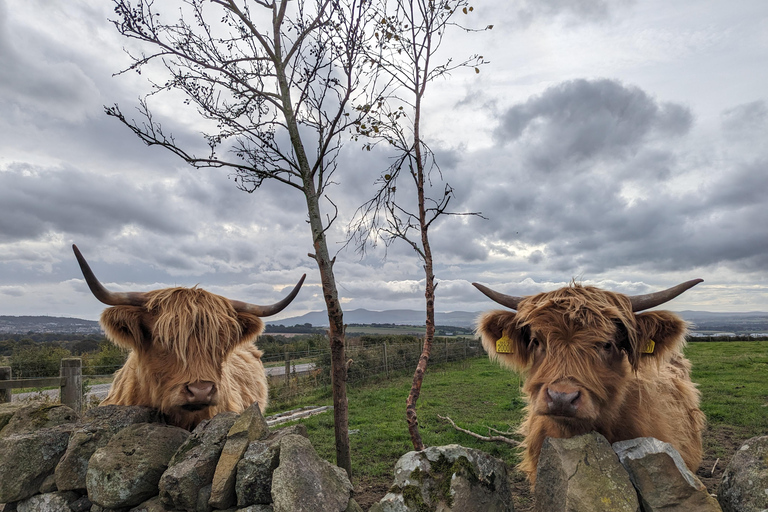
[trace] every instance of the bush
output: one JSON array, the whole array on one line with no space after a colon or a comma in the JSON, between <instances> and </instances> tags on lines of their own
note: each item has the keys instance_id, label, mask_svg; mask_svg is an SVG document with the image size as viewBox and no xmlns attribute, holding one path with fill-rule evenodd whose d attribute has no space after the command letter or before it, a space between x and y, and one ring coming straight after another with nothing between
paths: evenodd
<instances>
[{"instance_id":1,"label":"bush","mask_svg":"<svg viewBox=\"0 0 768 512\"><path fill-rule=\"evenodd\" d=\"M60 375L61 358L71 357L70 351L55 345L34 345L15 348L10 358L13 378L28 378L55 377Z\"/></svg>"},{"instance_id":2,"label":"bush","mask_svg":"<svg viewBox=\"0 0 768 512\"><path fill-rule=\"evenodd\" d=\"M129 352L120 348L105 339L98 344L98 351L83 355L83 375L107 375L113 373L123 366Z\"/></svg>"}]
</instances>

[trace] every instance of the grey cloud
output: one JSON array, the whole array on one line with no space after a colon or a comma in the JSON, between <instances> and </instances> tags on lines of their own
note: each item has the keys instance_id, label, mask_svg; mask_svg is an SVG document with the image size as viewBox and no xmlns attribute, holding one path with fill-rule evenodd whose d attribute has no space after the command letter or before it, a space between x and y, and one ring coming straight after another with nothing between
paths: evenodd
<instances>
[{"instance_id":1,"label":"grey cloud","mask_svg":"<svg viewBox=\"0 0 768 512\"><path fill-rule=\"evenodd\" d=\"M169 234L187 232L185 225L175 216L163 211L162 206L170 202L157 187L144 187L117 177L106 177L71 169L39 169L23 164L13 164L0 173L0 200L6 209L0 220L0 236L5 241L36 238L50 231L95 235L113 232L132 224Z\"/></svg>"},{"instance_id":2,"label":"grey cloud","mask_svg":"<svg viewBox=\"0 0 768 512\"><path fill-rule=\"evenodd\" d=\"M549 20L558 16L563 17L568 23L601 22L609 20L615 15L617 11L625 9L634 4L634 0L621 0L617 1L605 0L521 0L514 2L510 2L509 8L515 14L519 24L526 25L539 20Z\"/></svg>"},{"instance_id":3,"label":"grey cloud","mask_svg":"<svg viewBox=\"0 0 768 512\"><path fill-rule=\"evenodd\" d=\"M502 114L499 125L494 132L494 138L499 145L517 143L531 147L526 158L535 168L546 171L556 171L566 166L601 159L618 159L632 154L645 142L654 137L680 136L688 132L692 123L692 115L686 107L669 103L658 103L639 88L625 85L613 80L587 80L581 79L561 83L522 104L515 105Z\"/></svg>"},{"instance_id":4,"label":"grey cloud","mask_svg":"<svg viewBox=\"0 0 768 512\"><path fill-rule=\"evenodd\" d=\"M736 134L764 129L768 123L768 106L764 100L758 100L731 108L724 111L721 116L722 125L725 130Z\"/></svg>"}]
</instances>

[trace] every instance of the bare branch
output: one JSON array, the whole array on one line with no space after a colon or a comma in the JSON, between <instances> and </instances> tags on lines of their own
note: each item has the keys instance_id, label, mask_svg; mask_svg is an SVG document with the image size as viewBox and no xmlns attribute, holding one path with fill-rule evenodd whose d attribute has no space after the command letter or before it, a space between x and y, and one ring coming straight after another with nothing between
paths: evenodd
<instances>
[{"instance_id":1,"label":"bare branch","mask_svg":"<svg viewBox=\"0 0 768 512\"><path fill-rule=\"evenodd\" d=\"M504 436L505 435L488 436L484 436L460 427L456 425L454 421L449 416L443 416L438 414L437 417L450 423L455 430L469 435L477 439L488 442L502 442L517 447L521 446L521 442ZM486 427L491 431L499 432L489 427Z\"/></svg>"}]
</instances>

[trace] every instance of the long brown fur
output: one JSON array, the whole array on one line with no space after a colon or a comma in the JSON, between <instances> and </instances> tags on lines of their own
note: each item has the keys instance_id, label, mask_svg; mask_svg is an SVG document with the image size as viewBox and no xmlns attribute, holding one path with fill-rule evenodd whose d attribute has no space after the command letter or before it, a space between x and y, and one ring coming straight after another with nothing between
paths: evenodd
<instances>
[{"instance_id":1,"label":"long brown fur","mask_svg":"<svg viewBox=\"0 0 768 512\"><path fill-rule=\"evenodd\" d=\"M595 430L612 442L642 437L653 437L669 443L679 451L688 467L695 472L702 458L701 434L705 426L705 418L699 407L700 394L690 379L690 363L681 352L685 343L686 323L671 312L659 311L634 314L627 296L591 287L574 284L561 289L524 298L519 304L518 311L498 310L485 313L478 321L478 332L489 356L525 376L524 392L527 398L526 416L519 430L524 437L524 455L520 467L534 485L540 450L546 437L567 438ZM551 414L546 403L547 388L563 392L579 391L579 409L572 418ZM496 353L496 341L506 334L512 341L513 353ZM641 353L649 340L656 342L653 354Z\"/></svg>"},{"instance_id":2,"label":"long brown fur","mask_svg":"<svg viewBox=\"0 0 768 512\"><path fill-rule=\"evenodd\" d=\"M245 313L237 313L227 299L198 288L169 288L148 292L150 297L145 306L119 306L107 308L102 314L100 322L110 340L117 345L130 350L126 363L116 374L110 393L101 404L140 405L154 407L165 413L170 423L190 430L201 421L224 411L240 412L256 401L263 412L268 404L267 378L261 360L262 352L252 344L265 325L259 317ZM180 408L187 403L185 385L201 381L214 382L216 393L210 406L198 411L190 411Z\"/></svg>"}]
</instances>

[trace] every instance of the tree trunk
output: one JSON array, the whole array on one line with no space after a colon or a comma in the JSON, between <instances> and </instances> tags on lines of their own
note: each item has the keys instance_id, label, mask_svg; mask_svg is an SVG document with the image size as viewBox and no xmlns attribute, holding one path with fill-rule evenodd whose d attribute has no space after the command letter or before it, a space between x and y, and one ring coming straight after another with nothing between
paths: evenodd
<instances>
[{"instance_id":1,"label":"tree trunk","mask_svg":"<svg viewBox=\"0 0 768 512\"><path fill-rule=\"evenodd\" d=\"M329 335L331 352L332 386L334 414L336 457L336 464L345 470L351 479L351 454L348 431L348 404L346 391L347 373L347 363L345 353L345 332L343 320L343 313L339 300L333 269L334 260L329 258L326 240L321 219L317 195L313 192L307 195L307 200L310 223L312 231L315 253L310 255L316 260L320 271L323 294L326 304L329 321Z\"/></svg>"}]
</instances>

